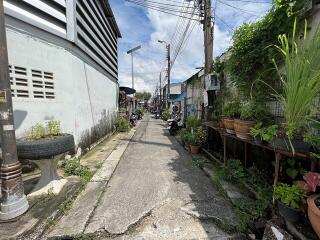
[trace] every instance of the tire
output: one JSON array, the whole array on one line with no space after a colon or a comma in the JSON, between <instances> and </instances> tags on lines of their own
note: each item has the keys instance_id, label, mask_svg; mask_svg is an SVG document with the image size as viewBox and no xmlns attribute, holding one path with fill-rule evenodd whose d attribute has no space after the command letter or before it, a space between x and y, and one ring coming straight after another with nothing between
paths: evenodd
<instances>
[{"instance_id":1,"label":"tire","mask_svg":"<svg viewBox=\"0 0 320 240\"><path fill-rule=\"evenodd\" d=\"M19 159L39 159L53 157L53 156L68 152L74 152L75 148L74 138L73 135L68 134L64 134L64 135L52 138L36 140L32 141L20 140L17 141L17 151Z\"/></svg>"}]
</instances>

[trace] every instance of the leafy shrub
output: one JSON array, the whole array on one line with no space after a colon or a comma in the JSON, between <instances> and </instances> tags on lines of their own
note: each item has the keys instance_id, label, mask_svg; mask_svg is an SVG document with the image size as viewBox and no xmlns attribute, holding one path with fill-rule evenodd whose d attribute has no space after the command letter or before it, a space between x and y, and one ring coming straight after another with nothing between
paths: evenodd
<instances>
[{"instance_id":1,"label":"leafy shrub","mask_svg":"<svg viewBox=\"0 0 320 240\"><path fill-rule=\"evenodd\" d=\"M72 158L74 159L65 160L62 165L62 167L64 171L67 176L72 176L72 175L81 177L81 179L85 182L89 182L93 175L93 173L89 168L82 165L81 166L80 159L78 158Z\"/></svg>"},{"instance_id":2,"label":"leafy shrub","mask_svg":"<svg viewBox=\"0 0 320 240\"><path fill-rule=\"evenodd\" d=\"M229 182L236 183L245 179L249 176L248 175L245 170L240 160L233 159L229 159L227 162L227 163L223 168L222 167L218 173L218 177L225 180Z\"/></svg>"},{"instance_id":3,"label":"leafy shrub","mask_svg":"<svg viewBox=\"0 0 320 240\"><path fill-rule=\"evenodd\" d=\"M240 113L240 103L236 101L232 101L232 102L227 103L224 107L222 111L222 114L224 117L235 118L239 117Z\"/></svg>"},{"instance_id":4,"label":"leafy shrub","mask_svg":"<svg viewBox=\"0 0 320 240\"><path fill-rule=\"evenodd\" d=\"M188 133L189 133L187 129L185 128L182 129L178 132L180 133L178 133L182 141L186 141Z\"/></svg>"},{"instance_id":5,"label":"leafy shrub","mask_svg":"<svg viewBox=\"0 0 320 240\"><path fill-rule=\"evenodd\" d=\"M188 143L192 145L201 145L205 142L207 138L207 134L206 130L202 127L197 127L195 131L187 136L188 140Z\"/></svg>"},{"instance_id":6,"label":"leafy shrub","mask_svg":"<svg viewBox=\"0 0 320 240\"><path fill-rule=\"evenodd\" d=\"M169 109L164 109L161 113L161 119L165 121L167 121L170 117L170 113Z\"/></svg>"},{"instance_id":7,"label":"leafy shrub","mask_svg":"<svg viewBox=\"0 0 320 240\"><path fill-rule=\"evenodd\" d=\"M253 137L259 137L263 140L268 142L272 141L273 138L277 135L278 125L274 125L267 127L262 127L262 123L258 123L255 127L251 128L250 133Z\"/></svg>"},{"instance_id":8,"label":"leafy shrub","mask_svg":"<svg viewBox=\"0 0 320 240\"><path fill-rule=\"evenodd\" d=\"M130 128L130 123L126 118L122 117L118 117L115 123L116 130L119 132L125 132L129 130Z\"/></svg>"},{"instance_id":9,"label":"leafy shrub","mask_svg":"<svg viewBox=\"0 0 320 240\"><path fill-rule=\"evenodd\" d=\"M294 185L290 185L282 183L278 183L280 184L276 185L274 190L275 192L275 198L279 200L284 204L294 209L299 209L299 205L303 199L303 190L300 186Z\"/></svg>"},{"instance_id":10,"label":"leafy shrub","mask_svg":"<svg viewBox=\"0 0 320 240\"><path fill-rule=\"evenodd\" d=\"M47 122L47 127L48 135L54 136L58 136L62 134L61 133L60 121L50 120L52 121Z\"/></svg>"},{"instance_id":11,"label":"leafy shrub","mask_svg":"<svg viewBox=\"0 0 320 240\"><path fill-rule=\"evenodd\" d=\"M196 129L197 127L201 126L201 119L200 121L197 117L193 116L189 116L188 118L187 116L186 124L188 128Z\"/></svg>"}]
</instances>

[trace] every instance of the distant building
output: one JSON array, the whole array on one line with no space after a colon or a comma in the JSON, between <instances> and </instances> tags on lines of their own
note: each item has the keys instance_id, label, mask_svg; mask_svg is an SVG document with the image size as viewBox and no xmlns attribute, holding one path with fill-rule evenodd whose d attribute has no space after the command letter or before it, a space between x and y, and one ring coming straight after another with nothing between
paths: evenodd
<instances>
[{"instance_id":1,"label":"distant building","mask_svg":"<svg viewBox=\"0 0 320 240\"><path fill-rule=\"evenodd\" d=\"M22 1L12 0L4 0L5 15L10 71L10 78L12 91L15 125L17 137L21 137L32 125L53 119L61 121L62 130L74 135L77 144L88 145L111 130L118 108L118 40L121 36L108 0L60 0L40 1L26 0Z\"/></svg>"}]
</instances>

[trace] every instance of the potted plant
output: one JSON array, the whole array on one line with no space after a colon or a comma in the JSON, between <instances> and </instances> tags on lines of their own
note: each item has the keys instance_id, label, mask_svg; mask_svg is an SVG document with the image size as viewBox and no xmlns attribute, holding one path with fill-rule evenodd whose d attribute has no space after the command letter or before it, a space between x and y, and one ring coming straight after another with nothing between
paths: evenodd
<instances>
[{"instance_id":1,"label":"potted plant","mask_svg":"<svg viewBox=\"0 0 320 240\"><path fill-rule=\"evenodd\" d=\"M295 185L290 185L282 183L280 183L276 185L274 189L275 193L275 197L277 200L279 213L282 216L288 221L293 222L293 223L298 221L300 217L301 213L300 209L299 208L300 204L303 200L303 191L299 186Z\"/></svg>"},{"instance_id":2,"label":"potted plant","mask_svg":"<svg viewBox=\"0 0 320 240\"><path fill-rule=\"evenodd\" d=\"M200 150L201 145L206 141L207 134L204 128L200 127L198 127L194 132L190 134L188 138L190 147L190 150L192 154L198 154Z\"/></svg>"},{"instance_id":3,"label":"potted plant","mask_svg":"<svg viewBox=\"0 0 320 240\"><path fill-rule=\"evenodd\" d=\"M314 230L320 239L320 196L319 194L317 195L312 195L307 199L308 209L308 217ZM312 192L316 192L316 188L320 185L320 174L318 173L313 172L309 172L304 175L304 179L309 186L311 188Z\"/></svg>"},{"instance_id":4,"label":"potted plant","mask_svg":"<svg viewBox=\"0 0 320 240\"><path fill-rule=\"evenodd\" d=\"M234 129L234 118L239 117L239 115L240 103L236 101L232 101L234 102L230 102L225 105L222 112L222 121L223 125L226 130L226 132L231 134L235 134Z\"/></svg>"},{"instance_id":5,"label":"potted plant","mask_svg":"<svg viewBox=\"0 0 320 240\"><path fill-rule=\"evenodd\" d=\"M251 140L252 136L250 135L250 131L256 124L255 104L253 102L249 102L249 103L243 105L240 110L240 118L234 120L234 129L237 137L238 137L245 140Z\"/></svg>"},{"instance_id":6,"label":"potted plant","mask_svg":"<svg viewBox=\"0 0 320 240\"><path fill-rule=\"evenodd\" d=\"M316 31L311 39L307 39L307 25L306 23L304 40L297 42L296 39L296 23L295 21L292 37L290 42L286 34L280 35L279 38L281 45L276 47L284 57L284 68L280 70L276 64L282 85L282 90L279 94L275 89L274 91L277 98L282 104L284 112L284 125L285 135L283 138L282 142L274 143L282 146L286 146L285 142L288 142L293 154L297 151L309 151L308 147L303 141L301 135L301 131L307 124L310 120L314 118L316 112L312 110L316 98L320 95L320 33L319 29Z\"/></svg>"}]
</instances>

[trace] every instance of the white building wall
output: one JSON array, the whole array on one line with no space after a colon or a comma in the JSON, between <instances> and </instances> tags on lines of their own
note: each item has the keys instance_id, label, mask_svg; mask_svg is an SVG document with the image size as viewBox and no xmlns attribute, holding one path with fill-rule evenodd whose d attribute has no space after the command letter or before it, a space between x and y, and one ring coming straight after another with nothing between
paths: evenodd
<instances>
[{"instance_id":1,"label":"white building wall","mask_svg":"<svg viewBox=\"0 0 320 240\"><path fill-rule=\"evenodd\" d=\"M65 49L60 47L22 33L7 28L7 36L9 60L9 64L51 72L54 74L55 92L55 99L13 98L13 104L15 120L16 133L18 138L23 136L25 132L37 123L43 123L48 120L60 120L63 132L74 134L76 143L79 143L84 134L90 132L91 128L99 124L103 117L105 122L108 117L115 116L117 109L117 84L73 54Z\"/></svg>"}]
</instances>

